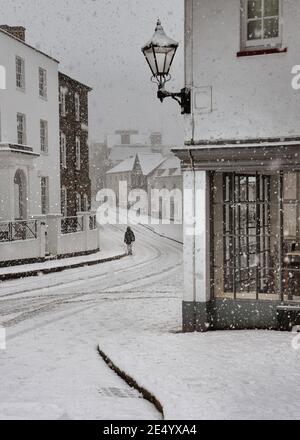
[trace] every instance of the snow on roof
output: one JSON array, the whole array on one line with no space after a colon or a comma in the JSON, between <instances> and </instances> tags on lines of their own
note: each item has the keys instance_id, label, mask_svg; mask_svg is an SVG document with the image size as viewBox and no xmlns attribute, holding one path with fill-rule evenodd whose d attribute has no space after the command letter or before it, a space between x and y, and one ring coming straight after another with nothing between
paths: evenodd
<instances>
[{"instance_id":1,"label":"snow on roof","mask_svg":"<svg viewBox=\"0 0 300 440\"><path fill-rule=\"evenodd\" d=\"M162 155L160 153L148 154L142 153L137 154L142 170L143 174L147 176L149 174L155 169L162 163L164 159Z\"/></svg>"},{"instance_id":2,"label":"snow on roof","mask_svg":"<svg viewBox=\"0 0 300 440\"><path fill-rule=\"evenodd\" d=\"M109 159L113 162L122 161L131 157L133 157L138 153L137 149L143 150L145 153L150 154L152 153L151 147L146 147L142 145L134 145L126 146L122 145L118 145L111 148L109 154Z\"/></svg>"},{"instance_id":3,"label":"snow on roof","mask_svg":"<svg viewBox=\"0 0 300 440\"><path fill-rule=\"evenodd\" d=\"M171 157L166 158L162 164L160 165L159 169L165 169L163 170L170 169L180 168L180 161L177 157L173 156L169 156Z\"/></svg>"},{"instance_id":4,"label":"snow on roof","mask_svg":"<svg viewBox=\"0 0 300 440\"><path fill-rule=\"evenodd\" d=\"M119 164L107 172L107 174L112 174L126 172L130 172L133 170L135 162L138 158L140 164L143 175L147 176L163 162L164 158L160 153L149 154L143 153L137 153L136 155L123 161Z\"/></svg>"},{"instance_id":5,"label":"snow on roof","mask_svg":"<svg viewBox=\"0 0 300 440\"><path fill-rule=\"evenodd\" d=\"M135 157L132 157L123 161L119 164L107 172L107 174L111 174L125 172L129 172L133 170L134 165L135 161Z\"/></svg>"}]
</instances>

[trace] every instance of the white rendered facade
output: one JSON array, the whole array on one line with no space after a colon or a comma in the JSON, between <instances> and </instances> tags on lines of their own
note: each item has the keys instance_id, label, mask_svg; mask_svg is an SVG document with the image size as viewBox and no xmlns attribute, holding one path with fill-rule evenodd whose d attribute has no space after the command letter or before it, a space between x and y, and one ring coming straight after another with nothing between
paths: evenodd
<instances>
[{"instance_id":1,"label":"white rendered facade","mask_svg":"<svg viewBox=\"0 0 300 440\"><path fill-rule=\"evenodd\" d=\"M6 69L6 89L0 89L0 199L0 221L12 221L18 219L25 219L43 214L60 214L60 166L59 143L59 113L58 90L58 62L31 47L22 41L0 30L0 64ZM24 137L18 136L17 123L17 114L24 116ZM23 83L17 80L16 74L17 60L22 60L23 68ZM18 188L18 177L21 182L23 196L22 205L22 212L20 212L18 200L20 196ZM42 202L42 181L48 186ZM41 149L41 125L43 129L43 140ZM41 84L41 72L43 72L43 84ZM23 145L18 145L21 138Z\"/></svg>"},{"instance_id":2,"label":"white rendered facade","mask_svg":"<svg viewBox=\"0 0 300 440\"><path fill-rule=\"evenodd\" d=\"M292 68L299 63L299 32L300 6L298 0L260 0L248 2L244 0L185 0L185 86L191 90L192 98L191 114L185 115L185 146L175 153L182 159L185 197L184 258L185 287L183 297L183 328L189 331L213 328L276 326L276 301L283 303L290 299L299 301L300 291L298 261L291 270L295 279L292 294L285 266L289 245L298 259L299 251L299 151L300 138L299 121L299 94L292 86ZM270 198L263 201L270 214L269 234L271 238L264 256L268 253L268 266L248 261L243 267L244 273L256 273L256 282L249 278L249 287L228 287L225 274L227 266L224 232L227 226L223 209L226 205L223 179L230 174L235 179L245 178L257 185L265 178L271 190ZM252 221L259 225L256 230L256 245L260 246L265 237L260 228L260 216L256 213ZM237 277L236 257L233 256L233 279ZM295 195L287 196L293 192L291 182L296 182ZM269 276L261 283L260 275L267 272ZM238 211L238 202L233 200L234 210ZM294 216L293 226L289 225L290 215ZM253 32L253 20L257 29Z\"/></svg>"}]
</instances>

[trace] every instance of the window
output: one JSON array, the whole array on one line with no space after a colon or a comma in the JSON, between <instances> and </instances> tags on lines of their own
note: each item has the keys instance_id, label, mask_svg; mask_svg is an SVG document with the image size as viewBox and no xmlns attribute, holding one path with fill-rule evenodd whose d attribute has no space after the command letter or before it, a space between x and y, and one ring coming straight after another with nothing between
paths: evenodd
<instances>
[{"instance_id":1,"label":"window","mask_svg":"<svg viewBox=\"0 0 300 440\"><path fill-rule=\"evenodd\" d=\"M243 48L247 48L251 47L256 48L259 46L268 47L278 47L281 43L281 25L280 21L281 15L281 0L242 0L242 44Z\"/></svg>"},{"instance_id":2,"label":"window","mask_svg":"<svg viewBox=\"0 0 300 440\"><path fill-rule=\"evenodd\" d=\"M41 213L43 214L47 214L49 211L49 178L47 177L41 177Z\"/></svg>"},{"instance_id":3,"label":"window","mask_svg":"<svg viewBox=\"0 0 300 440\"><path fill-rule=\"evenodd\" d=\"M89 210L89 202L87 194L84 194L83 197L83 208L84 212L88 212Z\"/></svg>"},{"instance_id":4,"label":"window","mask_svg":"<svg viewBox=\"0 0 300 440\"><path fill-rule=\"evenodd\" d=\"M128 133L125 133L121 134L121 144L124 145L129 145L130 143L130 134Z\"/></svg>"},{"instance_id":5,"label":"window","mask_svg":"<svg viewBox=\"0 0 300 440\"><path fill-rule=\"evenodd\" d=\"M16 56L16 87L21 90L25 90L25 63L24 59L18 56Z\"/></svg>"},{"instance_id":6,"label":"window","mask_svg":"<svg viewBox=\"0 0 300 440\"><path fill-rule=\"evenodd\" d=\"M60 87L60 115L64 117L66 116L66 90L64 88Z\"/></svg>"},{"instance_id":7,"label":"window","mask_svg":"<svg viewBox=\"0 0 300 440\"><path fill-rule=\"evenodd\" d=\"M48 122L44 120L40 120L40 143L41 151L45 153L49 152L48 151Z\"/></svg>"},{"instance_id":8,"label":"window","mask_svg":"<svg viewBox=\"0 0 300 440\"><path fill-rule=\"evenodd\" d=\"M79 170L80 170L81 166L81 151L80 138L78 137L76 137L76 169Z\"/></svg>"},{"instance_id":9,"label":"window","mask_svg":"<svg viewBox=\"0 0 300 440\"><path fill-rule=\"evenodd\" d=\"M80 98L78 93L75 93L75 115L76 121L80 121Z\"/></svg>"},{"instance_id":10,"label":"window","mask_svg":"<svg viewBox=\"0 0 300 440\"><path fill-rule=\"evenodd\" d=\"M61 161L61 165L63 168L67 168L67 154L66 138L65 134L61 132L60 135L60 143Z\"/></svg>"},{"instance_id":11,"label":"window","mask_svg":"<svg viewBox=\"0 0 300 440\"><path fill-rule=\"evenodd\" d=\"M40 67L39 70L39 93L40 97L47 98L47 71L44 69Z\"/></svg>"},{"instance_id":12,"label":"window","mask_svg":"<svg viewBox=\"0 0 300 440\"><path fill-rule=\"evenodd\" d=\"M62 186L61 193L61 212L64 217L67 217L67 190L65 186Z\"/></svg>"},{"instance_id":13,"label":"window","mask_svg":"<svg viewBox=\"0 0 300 440\"><path fill-rule=\"evenodd\" d=\"M78 193L76 193L76 212L81 212L81 195Z\"/></svg>"},{"instance_id":14,"label":"window","mask_svg":"<svg viewBox=\"0 0 300 440\"><path fill-rule=\"evenodd\" d=\"M18 144L23 145L27 144L26 143L26 118L25 114L19 113L17 113L17 140Z\"/></svg>"}]
</instances>

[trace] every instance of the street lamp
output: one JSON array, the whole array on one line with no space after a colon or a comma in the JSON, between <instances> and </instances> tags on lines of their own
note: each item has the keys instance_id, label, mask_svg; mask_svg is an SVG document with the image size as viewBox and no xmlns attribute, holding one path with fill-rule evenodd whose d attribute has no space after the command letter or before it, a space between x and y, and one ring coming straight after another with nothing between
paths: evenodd
<instances>
[{"instance_id":1,"label":"street lamp","mask_svg":"<svg viewBox=\"0 0 300 440\"><path fill-rule=\"evenodd\" d=\"M172 63L178 47L179 43L167 36L161 24L159 19L152 39L141 49L151 70L152 74L152 82L158 83L158 89L157 96L162 103L165 98L170 97L178 102L181 107L183 115L191 112L190 97L190 89L184 88L179 92L168 92L165 88L165 84L171 79L171 75L169 73Z\"/></svg>"}]
</instances>

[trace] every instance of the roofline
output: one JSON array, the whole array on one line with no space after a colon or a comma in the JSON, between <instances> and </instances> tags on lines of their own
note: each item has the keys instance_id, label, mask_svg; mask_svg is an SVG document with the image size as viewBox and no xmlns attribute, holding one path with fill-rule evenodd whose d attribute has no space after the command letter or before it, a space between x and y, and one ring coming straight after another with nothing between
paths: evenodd
<instances>
[{"instance_id":1,"label":"roofline","mask_svg":"<svg viewBox=\"0 0 300 440\"><path fill-rule=\"evenodd\" d=\"M51 56L30 45L24 41L7 32L0 28L0 32L5 35L21 43L29 48L46 57L59 64L61 62Z\"/></svg>"},{"instance_id":2,"label":"roofline","mask_svg":"<svg viewBox=\"0 0 300 440\"><path fill-rule=\"evenodd\" d=\"M85 88L90 92L94 90L89 86L83 83L60 71L59 70L59 75L60 75L76 83Z\"/></svg>"}]
</instances>

